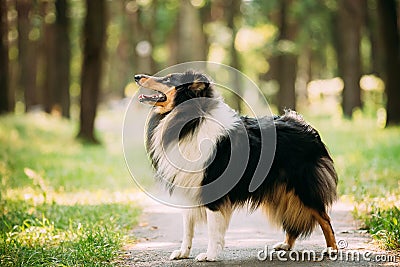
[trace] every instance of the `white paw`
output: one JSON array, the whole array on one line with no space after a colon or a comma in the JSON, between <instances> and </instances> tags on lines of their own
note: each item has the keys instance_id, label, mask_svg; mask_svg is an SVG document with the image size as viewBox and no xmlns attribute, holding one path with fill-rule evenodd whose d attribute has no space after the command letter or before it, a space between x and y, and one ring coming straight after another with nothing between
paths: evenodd
<instances>
[{"instance_id":1,"label":"white paw","mask_svg":"<svg viewBox=\"0 0 400 267\"><path fill-rule=\"evenodd\" d=\"M290 245L284 242L282 242L275 244L273 247L273 249L277 251L280 250L289 251L291 249Z\"/></svg>"},{"instance_id":2,"label":"white paw","mask_svg":"<svg viewBox=\"0 0 400 267\"><path fill-rule=\"evenodd\" d=\"M169 258L170 260L185 259L189 257L189 251L176 250L172 252Z\"/></svg>"},{"instance_id":3,"label":"white paw","mask_svg":"<svg viewBox=\"0 0 400 267\"><path fill-rule=\"evenodd\" d=\"M196 261L202 262L209 261L214 261L216 260L215 257L213 257L207 256L207 253L201 253L196 257Z\"/></svg>"}]
</instances>

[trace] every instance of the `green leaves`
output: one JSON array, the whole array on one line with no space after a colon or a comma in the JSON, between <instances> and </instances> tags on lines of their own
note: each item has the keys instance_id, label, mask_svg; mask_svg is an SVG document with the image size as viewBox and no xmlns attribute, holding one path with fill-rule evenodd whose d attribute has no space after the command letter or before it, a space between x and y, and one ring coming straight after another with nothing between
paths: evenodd
<instances>
[{"instance_id":1,"label":"green leaves","mask_svg":"<svg viewBox=\"0 0 400 267\"><path fill-rule=\"evenodd\" d=\"M373 236L375 238L381 241L383 246L388 249L400 249L400 224L397 222L400 217L400 209L395 206L387 209L375 208L372 212L370 217L366 219L366 225L369 229L369 231Z\"/></svg>"}]
</instances>

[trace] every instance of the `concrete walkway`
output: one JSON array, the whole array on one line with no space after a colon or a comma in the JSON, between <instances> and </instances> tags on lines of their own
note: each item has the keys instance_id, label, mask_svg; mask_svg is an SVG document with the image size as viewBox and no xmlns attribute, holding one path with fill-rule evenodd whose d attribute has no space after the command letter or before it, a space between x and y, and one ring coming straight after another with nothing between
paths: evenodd
<instances>
[{"instance_id":1,"label":"concrete walkway","mask_svg":"<svg viewBox=\"0 0 400 267\"><path fill-rule=\"evenodd\" d=\"M322 232L318 227L309 239L297 241L292 253L280 256L288 261L281 261L276 253L270 255L273 244L284 240L284 235L282 231L271 226L260 211L250 214L245 210L234 212L229 229L226 235L226 245L217 262L198 263L194 259L198 254L207 250L207 231L205 225L200 226L196 231L190 258L185 260L169 261L169 256L172 251L179 248L182 236L182 221L180 210L163 205L147 197L144 197L143 206L144 210L138 226L134 229L132 234L139 239L137 243L125 247L118 265L125 266L292 266L399 266L400 256L394 259L398 262L377 262L390 256L392 261L395 255L387 254L376 246L369 235L359 230L351 215L352 206L340 202L335 205L331 213L332 221L338 243L344 249L339 252L338 259L321 258L321 252L325 247L325 242ZM316 257L310 260L307 253L300 254L305 250L312 250L316 251ZM259 253L268 246L268 253ZM264 262L258 259L258 255L265 258ZM370 259L363 259L363 254ZM357 254L359 259L353 257Z\"/></svg>"}]
</instances>

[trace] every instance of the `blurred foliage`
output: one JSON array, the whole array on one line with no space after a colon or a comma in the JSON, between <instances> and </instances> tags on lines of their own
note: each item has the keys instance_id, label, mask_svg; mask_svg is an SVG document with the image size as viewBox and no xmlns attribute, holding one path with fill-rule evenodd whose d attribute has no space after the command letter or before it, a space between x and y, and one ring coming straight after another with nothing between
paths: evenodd
<instances>
[{"instance_id":1,"label":"blurred foliage","mask_svg":"<svg viewBox=\"0 0 400 267\"><path fill-rule=\"evenodd\" d=\"M228 24L230 1L216 0L190 0L191 7L199 17L198 24L192 22L194 27L189 27L191 36L198 32L205 38L205 60L227 64L231 63L231 42L234 37L234 47L238 53L242 71L259 85L271 104L277 104L276 95L280 86L273 77L274 57L287 53L296 54L301 62L297 74L296 90L300 106L302 101L308 97L305 87L313 80L333 79L338 76L335 31L335 16L338 9L337 1L330 0L316 1L309 0L301 1L288 1L288 19L296 31L296 40L280 40L280 20L279 9L283 2L276 0L241 0L240 11L234 20L234 25L237 29L236 37ZM185 40L182 36L183 26L186 22L182 7L182 0L107 0L108 14L107 43L105 57L105 65L101 101L130 96L135 92L132 77L134 73L155 73L168 66L182 62L177 55ZM83 21L86 13L84 0L69 0L68 16L70 20L71 60L71 73L70 94L72 101L71 109L73 118L78 118L80 90L80 81L82 58L82 31ZM35 7L30 17L32 26L30 33L31 41L46 42L46 34L42 26L55 22L54 0L35 0ZM369 75L373 69L372 43L367 25L362 34L361 50L363 73ZM10 25L9 34L10 47L9 58L14 65L18 55L16 22L17 14L12 2L8 0ZM385 107L384 91L379 90L362 95L362 100L368 113L375 117L377 109ZM38 85L42 86L46 74L39 58L38 76ZM22 112L23 93L16 90L17 102L16 110ZM370 12L376 11L376 0L367 1ZM342 101L339 93L335 99L338 104ZM41 10L46 2L48 7L46 11ZM37 56L42 57L46 54L42 50ZM13 74L11 79L16 79L17 74ZM192 42L191 47L200 45ZM41 44L37 49L43 49ZM380 107L370 107L376 104Z\"/></svg>"}]
</instances>

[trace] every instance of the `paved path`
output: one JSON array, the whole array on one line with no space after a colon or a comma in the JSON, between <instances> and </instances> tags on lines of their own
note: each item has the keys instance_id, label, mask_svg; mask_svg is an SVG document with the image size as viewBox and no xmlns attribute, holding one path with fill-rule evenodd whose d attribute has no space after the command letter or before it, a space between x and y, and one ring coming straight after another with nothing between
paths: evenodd
<instances>
[{"instance_id":1,"label":"paved path","mask_svg":"<svg viewBox=\"0 0 400 267\"><path fill-rule=\"evenodd\" d=\"M222 254L218 257L218 261L213 263L198 263L194 259L198 253L206 251L207 243L207 232L205 226L200 226L196 231L191 254L189 259L173 261L168 259L171 252L180 247L182 232L182 221L180 210L165 206L145 196L143 203L144 210L138 227L134 229L132 234L138 238L138 243L125 247L120 265L129 266L292 266L399 266L395 263L381 263L369 261L362 259L362 254L372 252L372 258L377 255L385 257L386 255L374 245L370 236L359 230L351 215L352 206L341 203L335 205L331 213L333 224L336 234L337 241L342 240L341 244L347 245L347 249L341 250L343 260L332 260L325 258L321 261L318 253L315 261L301 260L301 254L292 253L292 258L298 256L300 260L294 261L287 256L288 261L280 261L276 255L263 261L258 260L257 253L267 246L271 248L274 244L283 240L284 236L282 231L271 226L261 212L257 211L251 215L244 210L235 212L232 218L231 223L226 235L226 245ZM325 248L325 243L322 232L318 227L309 239L297 241L293 251L313 250L320 252ZM361 257L359 261L344 260L350 251L356 251ZM399 264L400 259L397 255L397 264Z\"/></svg>"}]
</instances>

